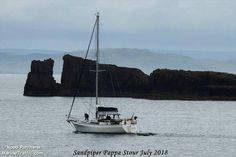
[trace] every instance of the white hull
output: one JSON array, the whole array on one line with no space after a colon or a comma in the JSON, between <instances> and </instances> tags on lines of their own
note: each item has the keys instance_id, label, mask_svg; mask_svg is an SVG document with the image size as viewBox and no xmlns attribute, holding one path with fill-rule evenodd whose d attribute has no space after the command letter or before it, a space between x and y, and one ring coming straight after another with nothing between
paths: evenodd
<instances>
[{"instance_id":1,"label":"white hull","mask_svg":"<svg viewBox=\"0 0 236 157\"><path fill-rule=\"evenodd\" d=\"M100 133L121 134L132 133L136 133L136 129L135 125L129 124L121 124L113 125L105 123L93 123L81 121L69 121L69 122L75 130L75 131L85 133Z\"/></svg>"}]
</instances>

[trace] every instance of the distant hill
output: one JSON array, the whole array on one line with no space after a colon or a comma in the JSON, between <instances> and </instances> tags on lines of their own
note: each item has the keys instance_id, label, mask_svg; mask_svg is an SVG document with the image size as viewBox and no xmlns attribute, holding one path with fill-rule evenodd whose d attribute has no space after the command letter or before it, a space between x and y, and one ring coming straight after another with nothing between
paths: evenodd
<instances>
[{"instance_id":1,"label":"distant hill","mask_svg":"<svg viewBox=\"0 0 236 157\"><path fill-rule=\"evenodd\" d=\"M195 57L186 56L187 52L183 52L184 55L175 54L175 51L158 50L155 52L150 50L142 49L133 49L121 48L117 49L105 49L101 50L101 54L100 59L101 63L114 64L119 66L132 67L138 68L147 74L151 73L155 69L159 68L176 69L190 70L199 71L215 71L232 73L236 73L236 59L232 56L230 59L222 57L223 59L219 60L213 59L202 59ZM60 74L62 71L63 61L62 59L63 55L68 53L77 56L84 57L86 51L78 51L68 52L51 50L27 49L0 49L0 73L28 73L30 68L30 64L32 60L41 60L51 58L55 61L54 66L54 73ZM89 58L90 59L96 58L94 54L90 53ZM192 51L188 53L197 55L197 51ZM210 56L207 51L204 56ZM205 52L198 52L202 54Z\"/></svg>"},{"instance_id":2,"label":"distant hill","mask_svg":"<svg viewBox=\"0 0 236 157\"><path fill-rule=\"evenodd\" d=\"M16 74L20 73L27 74L30 69L30 65L32 60L43 60L48 58L52 58L56 61L54 67L55 65L54 72L57 73L61 73L62 69L62 65L63 61L62 62L62 57L64 53L63 51L38 50L22 49L0 49L0 73L5 74L12 74L10 73Z\"/></svg>"}]
</instances>

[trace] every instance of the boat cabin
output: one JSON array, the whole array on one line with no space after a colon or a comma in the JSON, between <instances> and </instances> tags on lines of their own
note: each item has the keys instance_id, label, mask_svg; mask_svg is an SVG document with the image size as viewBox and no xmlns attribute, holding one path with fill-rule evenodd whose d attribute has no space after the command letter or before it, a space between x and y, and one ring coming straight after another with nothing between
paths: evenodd
<instances>
[{"instance_id":1,"label":"boat cabin","mask_svg":"<svg viewBox=\"0 0 236 157\"><path fill-rule=\"evenodd\" d=\"M120 114L118 113L118 109L113 107L97 107L96 116L98 121L102 122L109 121L118 122L123 121L120 118Z\"/></svg>"}]
</instances>

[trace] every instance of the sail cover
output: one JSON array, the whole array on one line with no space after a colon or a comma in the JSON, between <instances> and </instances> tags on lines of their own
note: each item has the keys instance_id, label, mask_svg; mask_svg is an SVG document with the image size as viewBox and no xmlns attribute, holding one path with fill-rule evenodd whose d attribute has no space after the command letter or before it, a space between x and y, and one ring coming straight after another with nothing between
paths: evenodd
<instances>
[{"instance_id":1,"label":"sail cover","mask_svg":"<svg viewBox=\"0 0 236 157\"><path fill-rule=\"evenodd\" d=\"M98 107L97 111L100 112L118 112L118 109L114 107Z\"/></svg>"}]
</instances>

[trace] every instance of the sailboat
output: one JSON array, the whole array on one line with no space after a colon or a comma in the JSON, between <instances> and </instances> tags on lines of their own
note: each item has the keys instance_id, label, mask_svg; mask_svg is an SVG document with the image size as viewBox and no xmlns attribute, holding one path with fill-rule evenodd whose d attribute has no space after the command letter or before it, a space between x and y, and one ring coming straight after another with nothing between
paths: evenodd
<instances>
[{"instance_id":1,"label":"sailboat","mask_svg":"<svg viewBox=\"0 0 236 157\"><path fill-rule=\"evenodd\" d=\"M75 132L88 133L99 133L120 134L129 134L136 133L137 117L133 115L131 117L121 119L119 111L118 113L118 108L114 107L109 107L103 106L99 103L98 98L99 94L98 87L99 83L98 76L100 71L99 68L99 13L97 13L96 16L96 20L93 29L88 48L87 53L89 49L94 32L96 31L96 71L95 69L96 75L96 94L95 113L94 118L90 119L88 114L86 112L84 115L84 119L77 118L71 116L71 112L74 104L75 98L79 89L77 90L76 90L69 113L67 117L67 122L70 123L73 128L74 128ZM80 82L82 75L83 71L82 71L79 76L79 81L77 82ZM86 61L87 54L84 60L85 61L83 65L83 67Z\"/></svg>"}]
</instances>

